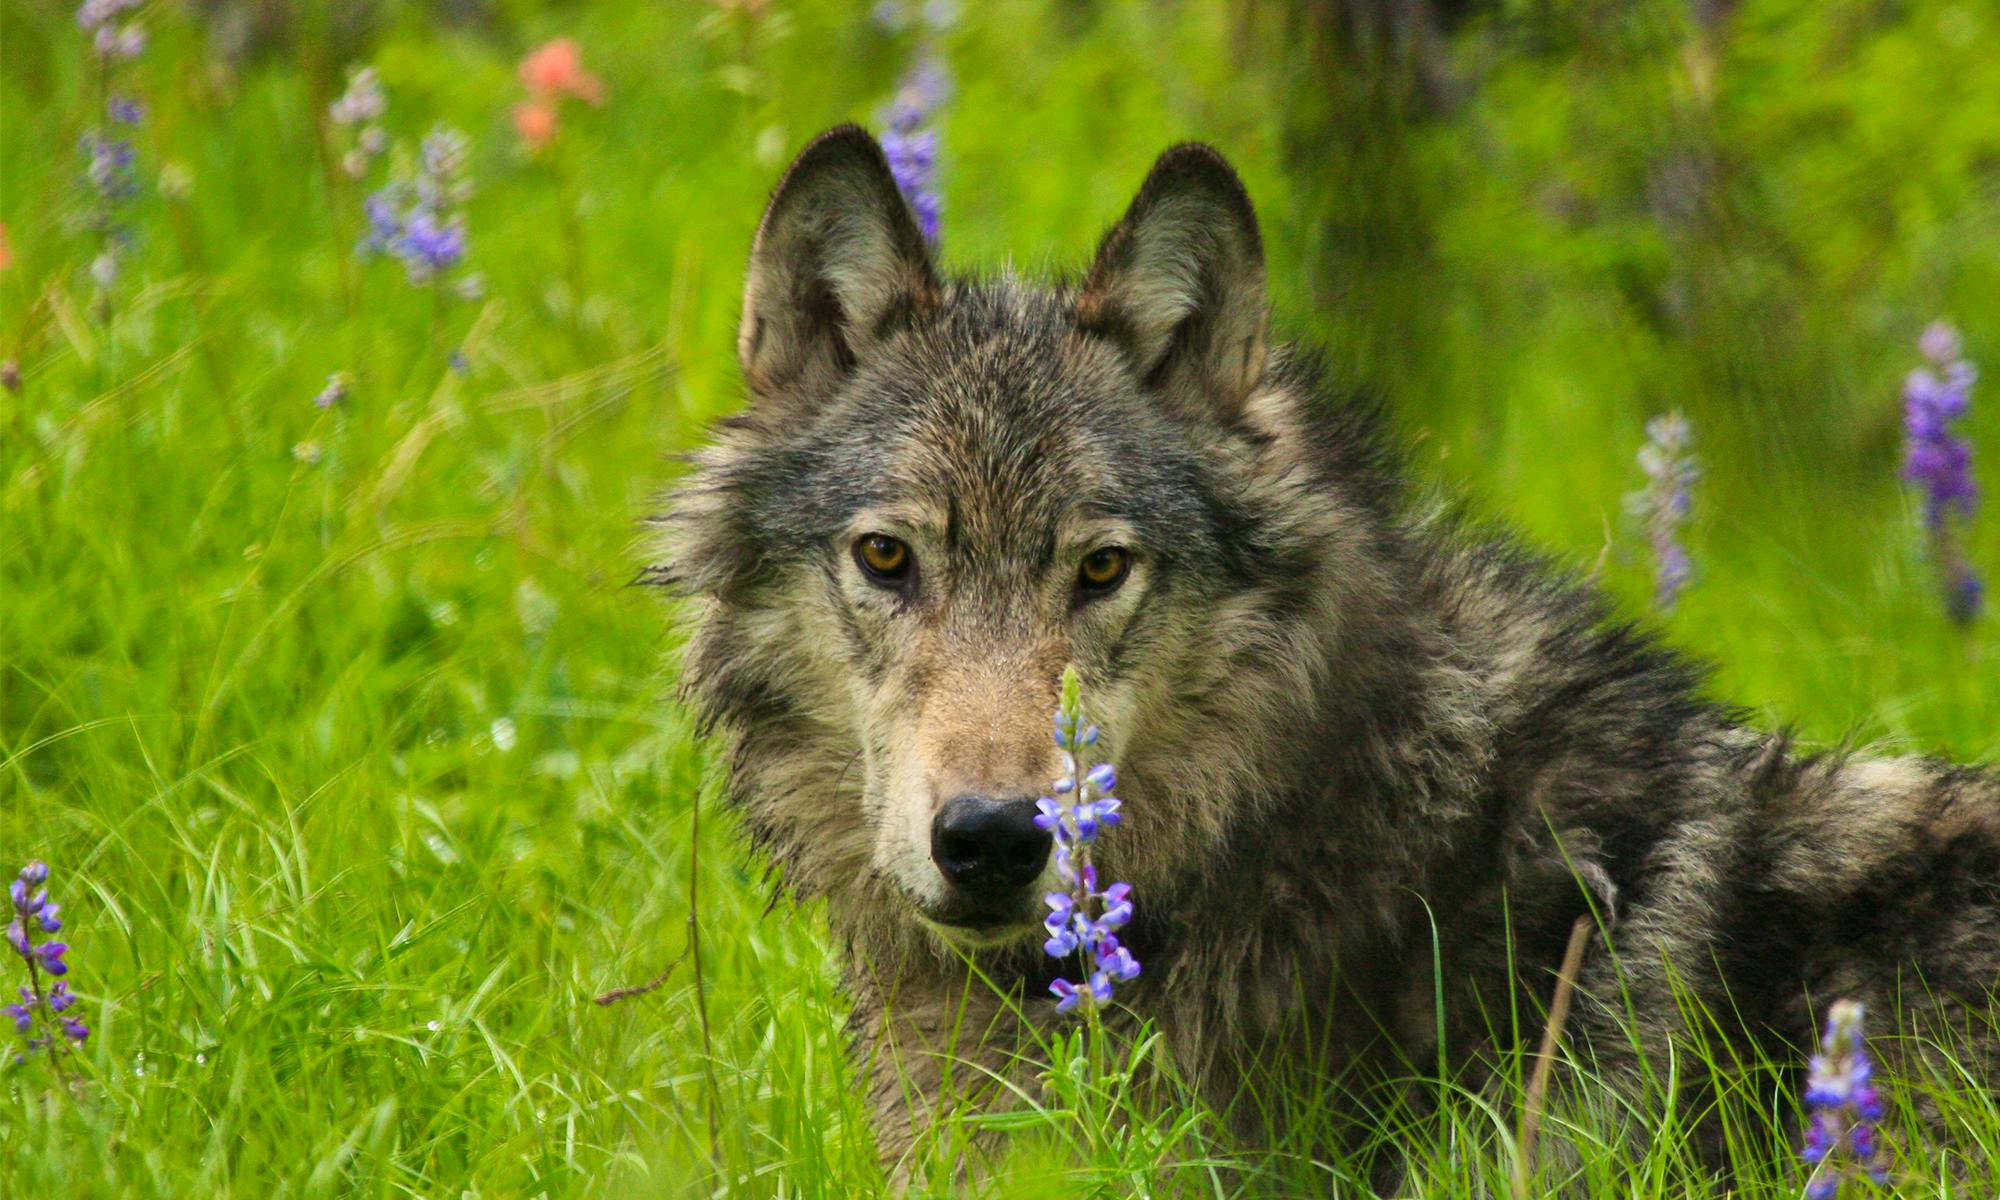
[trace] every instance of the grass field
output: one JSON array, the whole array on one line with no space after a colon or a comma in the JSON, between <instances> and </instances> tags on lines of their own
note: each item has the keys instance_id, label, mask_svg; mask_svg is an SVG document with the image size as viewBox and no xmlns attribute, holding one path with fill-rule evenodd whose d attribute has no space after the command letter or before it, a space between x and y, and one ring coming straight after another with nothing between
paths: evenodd
<instances>
[{"instance_id":1,"label":"grass field","mask_svg":"<svg viewBox=\"0 0 2000 1200\"><path fill-rule=\"evenodd\" d=\"M706 423L739 403L733 348L741 269L760 204L791 151L824 125L875 116L913 49L851 4L308 4L274 27L264 5L151 2L135 15L151 42L111 83L143 100L119 278L101 289L79 138L103 120L100 69L68 3L10 0L0 11L0 357L19 362L20 388L0 391L0 866L46 859L90 1036L62 1087L41 1059L0 1074L0 1196L863 1196L883 1187L838 1038L843 1011L820 915L779 902L734 835L672 686L669 610L631 581L645 558L638 522ZM1444 44L1455 98L1378 145L1361 134L1314 152L1315 81L1277 4L967 3L940 43L956 84L943 113L944 260L960 269L1076 267L1166 142L1200 136L1235 158L1263 209L1279 323L1391 391L1422 473L1603 578L1635 614L1652 596L1644 541L1624 510L1647 417L1685 409L1707 469L1687 539L1701 576L1662 633L1716 665L1713 691L1820 744L1862 738L1971 759L2000 759L2000 652L1991 615L1962 630L1943 615L1911 495L1897 480L1901 379L1934 317L1958 323L1972 360L2000 365L2000 14L1977 2L1749 0L1709 33L1670 3L1489 4ZM1008 1195L1140 1193L1161 1165L1211 1153L1198 1111L1115 1126L1085 1079L1029 1126L993 1188ZM470 299L408 283L397 262L356 257L364 198L438 121L471 139ZM1444 1115L1385 1127L1439 1196L1503 1185L1510 1110L1447 1094ZM1636 1114L1658 1137L1641 1147L1585 1113L1573 1132L1591 1195L1679 1196L1691 1185L1679 1113ZM576 37L606 102L570 104L548 152L524 151L509 119L520 55L553 36ZM1958 1138L1909 1163L1913 1194L1992 1197L2000 1180L1947 1184L1953 1162L2000 1159L2000 1106L1961 1079L1936 1084ZM363 183L343 176L324 111L360 62L380 69L393 148ZM1791 1147L1754 1112L1736 1126L1743 1195L1797 1195ZM647 979L681 952L697 861L703 958L647 997L598 1008L594 994ZM2000 402L1982 384L1965 425L1982 470L2000 463ZM1967 540L1972 562L2000 575L2000 521L1987 514ZM1334 1162L1309 1178L1351 1194L1360 1167ZM333 373L352 375L344 400L314 405Z\"/></svg>"}]
</instances>

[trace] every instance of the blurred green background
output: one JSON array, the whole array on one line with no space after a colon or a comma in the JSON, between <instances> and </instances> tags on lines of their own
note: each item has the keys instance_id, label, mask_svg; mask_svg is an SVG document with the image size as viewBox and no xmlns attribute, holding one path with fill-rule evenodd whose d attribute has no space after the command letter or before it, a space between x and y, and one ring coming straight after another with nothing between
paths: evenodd
<instances>
[{"instance_id":1,"label":"blurred green background","mask_svg":"<svg viewBox=\"0 0 2000 1200\"><path fill-rule=\"evenodd\" d=\"M1606 582L1628 610L1716 666L1715 693L1821 743L1853 738L2000 759L1992 616L1961 630L1945 619L1899 460L1901 382L1932 319L1956 322L1975 362L2000 362L2000 8L1968 0L962 2L931 35L918 12L814 2L311 4L154 0L130 17L151 39L114 85L143 100L122 277L98 289L81 136L101 123L102 69L68 3L10 0L0 10L0 353L21 375L0 397L0 865L48 859L92 1035L73 1091L36 1062L0 1074L0 1195L210 1195L863 1194L881 1185L839 1049L840 1005L818 915L795 921L735 839L671 689L674 633L657 595L628 585L646 559L639 520L705 424L741 402L732 349L742 267L761 204L790 154L825 125L876 118L927 36L954 80L941 112L944 263L973 272L1077 269L1165 144L1200 137L1235 160L1261 207L1280 329L1325 344L1339 373L1387 390L1421 474ZM471 138L470 299L409 285L397 263L356 257L364 197L441 121ZM1687 541L1701 577L1671 617L1654 616L1645 538L1625 510L1647 417L1687 412L1705 468ZM514 131L518 60L551 37L575 38L606 102L565 106L556 142L534 154ZM392 150L363 182L344 177L327 109L360 63L380 70ZM594 993L645 979L680 953L698 845L707 1041L690 969L650 996L599 1009ZM1965 426L1982 469L2000 462L2000 405L1981 387ZM1971 526L1973 563L2000 574L2000 518ZM312 403L333 372L353 377L343 402Z\"/></svg>"}]
</instances>

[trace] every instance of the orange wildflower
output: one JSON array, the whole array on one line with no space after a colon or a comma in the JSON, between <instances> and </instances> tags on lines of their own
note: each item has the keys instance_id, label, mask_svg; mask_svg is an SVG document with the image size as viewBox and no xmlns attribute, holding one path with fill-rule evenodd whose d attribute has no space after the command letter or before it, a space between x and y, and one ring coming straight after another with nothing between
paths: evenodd
<instances>
[{"instance_id":1,"label":"orange wildflower","mask_svg":"<svg viewBox=\"0 0 2000 1200\"><path fill-rule=\"evenodd\" d=\"M552 101L538 97L518 104L512 109L512 117L517 132L525 144L532 150L541 150L553 141L558 131L558 114Z\"/></svg>"},{"instance_id":2,"label":"orange wildflower","mask_svg":"<svg viewBox=\"0 0 2000 1200\"><path fill-rule=\"evenodd\" d=\"M531 52L519 64L519 77L535 98L548 102L565 94L598 106L604 102L603 81L582 68L580 48L573 38L560 38L551 41Z\"/></svg>"}]
</instances>

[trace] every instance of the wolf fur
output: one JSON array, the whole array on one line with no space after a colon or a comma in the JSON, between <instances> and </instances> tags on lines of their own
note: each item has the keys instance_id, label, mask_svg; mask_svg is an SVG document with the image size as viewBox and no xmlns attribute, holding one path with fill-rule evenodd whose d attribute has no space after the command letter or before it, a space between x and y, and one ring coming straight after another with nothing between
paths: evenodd
<instances>
[{"instance_id":1,"label":"wolf fur","mask_svg":"<svg viewBox=\"0 0 2000 1200\"><path fill-rule=\"evenodd\" d=\"M2000 783L1989 773L1930 760L1806 754L1702 697L1698 671L1609 610L1588 583L1418 497L1371 402L1331 389L1311 352L1268 341L1262 248L1248 195L1220 155L1192 144L1166 152L1082 279L1048 285L942 277L871 137L849 126L815 140L780 185L756 235L738 345L750 404L719 427L669 501L656 576L688 597L683 692L728 746L729 795L751 839L797 896L822 898L845 959L854 1039L886 1159L901 1162L941 1109L990 1073L1017 1078L1026 1038L1059 1024L1045 985L1066 967L1043 956L1035 886L1001 924L960 925L926 839L942 802L968 789L1035 795L1057 771L1048 725L1062 666L1074 662L1120 778L1127 821L1101 844L1102 871L1135 884L1139 915L1127 938L1145 971L1119 998L1163 1031L1177 1064L1252 1140L1280 1139L1285 1114L1242 1102L1261 1071L1332 1087L1436 1065L1491 1062L1496 1012L1541 1011L1571 924L1588 915L1611 934L1586 955L1571 1033L1614 1076L1638 1077L1636 1050L1684 1034L1688 998L1730 1019L1729 1038L1795 1060L1829 999L1852 996L1888 1013L1922 995L1993 1067L1992 989L2000 978ZM914 554L913 582L891 589L864 577L849 547L874 531L899 537ZM1114 594L1083 598L1074 584L1079 556L1111 543L1131 552L1131 574Z\"/></svg>"}]
</instances>

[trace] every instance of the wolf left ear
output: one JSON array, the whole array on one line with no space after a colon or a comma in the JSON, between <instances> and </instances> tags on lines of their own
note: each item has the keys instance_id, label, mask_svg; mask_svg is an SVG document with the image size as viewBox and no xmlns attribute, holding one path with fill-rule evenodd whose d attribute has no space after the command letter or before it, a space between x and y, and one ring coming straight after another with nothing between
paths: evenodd
<instances>
[{"instance_id":1,"label":"wolf left ear","mask_svg":"<svg viewBox=\"0 0 2000 1200\"><path fill-rule=\"evenodd\" d=\"M1233 420L1265 372L1267 316L1263 251L1255 213L1242 182L1223 157L1209 146L1188 142L1161 154L1124 217L1105 237L1073 311L1080 326L1118 342L1139 376L1168 394L1198 392L1214 415Z\"/></svg>"},{"instance_id":2,"label":"wolf left ear","mask_svg":"<svg viewBox=\"0 0 2000 1200\"><path fill-rule=\"evenodd\" d=\"M824 133L801 152L774 193L757 232L748 273L738 343L740 363L752 393L760 397L781 391L806 394L844 374L875 341L936 305L938 288L927 245L876 140L859 126L844 125Z\"/></svg>"}]
</instances>

